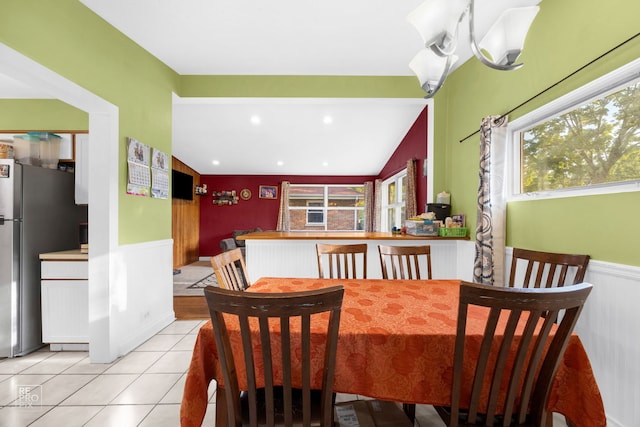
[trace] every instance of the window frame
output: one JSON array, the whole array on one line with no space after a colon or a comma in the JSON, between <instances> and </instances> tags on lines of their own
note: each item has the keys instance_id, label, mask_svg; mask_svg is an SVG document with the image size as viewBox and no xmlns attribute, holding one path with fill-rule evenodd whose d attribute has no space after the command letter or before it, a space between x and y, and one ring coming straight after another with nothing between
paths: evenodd
<instances>
[{"instance_id":1,"label":"window frame","mask_svg":"<svg viewBox=\"0 0 640 427\"><path fill-rule=\"evenodd\" d=\"M311 226L319 226L321 225L326 226L326 194L325 197L325 202L313 202L307 201L306 212L306 225ZM309 218L310 213L316 213L314 214L320 213L322 216L322 221L316 222L310 221L310 216ZM318 205L312 205L312 203L318 203Z\"/></svg>"},{"instance_id":2,"label":"window frame","mask_svg":"<svg viewBox=\"0 0 640 427\"><path fill-rule=\"evenodd\" d=\"M525 115L508 124L507 135L506 201L539 200L605 194L640 191L640 180L634 180L554 190L549 190L527 193L520 193L521 183L521 153L520 136L522 132L553 118L575 109L584 104L618 91L631 84L640 81L640 58L639 58Z\"/></svg>"},{"instance_id":3,"label":"window frame","mask_svg":"<svg viewBox=\"0 0 640 427\"><path fill-rule=\"evenodd\" d=\"M406 212L406 196L403 202L389 203L388 196L389 193L388 188L391 183L396 183L396 194L402 194L402 184L401 186L402 180L406 181L407 175L407 170L406 168L386 179L382 181L381 190L382 195L381 199L381 218L381 232L391 232L387 228L389 221L388 210L391 208L398 208L399 210L397 215L402 215L402 210L404 207ZM404 218L400 218L399 221L401 228L404 224Z\"/></svg>"},{"instance_id":4,"label":"window frame","mask_svg":"<svg viewBox=\"0 0 640 427\"><path fill-rule=\"evenodd\" d=\"M311 210L307 203L303 206L292 206L289 204L288 210L305 210L305 225L312 226L323 227L324 231L339 232L346 232L361 231L359 230L327 230L328 225L329 227L328 216L330 210L338 210L353 211L353 212L357 219L359 211L365 212L365 207L353 207L329 206L329 201L330 197L329 192L329 187L359 187L363 189L363 198L364 196L364 184L290 184L290 187L317 187L323 189L323 206L314 206ZM323 223L308 223L308 216L309 210L322 211L323 215ZM292 232L305 231L297 229L295 230L291 230ZM353 222L357 225L357 220ZM320 201L318 198L318 204Z\"/></svg>"}]
</instances>

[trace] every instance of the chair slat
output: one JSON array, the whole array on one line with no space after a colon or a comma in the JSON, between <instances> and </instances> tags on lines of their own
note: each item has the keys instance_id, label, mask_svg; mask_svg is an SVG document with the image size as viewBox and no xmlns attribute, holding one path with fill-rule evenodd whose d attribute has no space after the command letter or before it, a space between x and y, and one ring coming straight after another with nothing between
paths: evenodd
<instances>
[{"instance_id":1,"label":"chair slat","mask_svg":"<svg viewBox=\"0 0 640 427\"><path fill-rule=\"evenodd\" d=\"M519 248L514 248L510 270L508 284L510 287L519 286L527 288L555 287L559 287L583 282L590 258L589 255L576 255L536 251ZM526 264L523 280L517 280L518 267L522 264ZM572 276L570 273L570 268L576 272Z\"/></svg>"},{"instance_id":2,"label":"chair slat","mask_svg":"<svg viewBox=\"0 0 640 427\"><path fill-rule=\"evenodd\" d=\"M419 280L422 279L432 279L431 258L430 246L426 245L422 246L400 246L378 245L378 249L383 279Z\"/></svg>"},{"instance_id":3,"label":"chair slat","mask_svg":"<svg viewBox=\"0 0 640 427\"><path fill-rule=\"evenodd\" d=\"M367 244L347 244L343 245L323 244L316 244L316 250L319 278L366 278L367 268ZM358 259L361 259L362 270L362 274L358 274ZM329 268L327 273L324 268L325 264Z\"/></svg>"},{"instance_id":4,"label":"chair slat","mask_svg":"<svg viewBox=\"0 0 640 427\"><path fill-rule=\"evenodd\" d=\"M224 252L211 258L211 263L219 285L222 288L241 291L247 288L250 284L246 271L245 261L240 248L236 248L232 250Z\"/></svg>"}]
</instances>

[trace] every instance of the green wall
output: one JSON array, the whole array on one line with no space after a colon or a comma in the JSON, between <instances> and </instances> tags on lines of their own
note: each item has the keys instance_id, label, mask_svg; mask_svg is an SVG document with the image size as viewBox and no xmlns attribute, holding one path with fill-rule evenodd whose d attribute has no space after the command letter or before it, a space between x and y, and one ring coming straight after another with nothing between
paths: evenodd
<instances>
[{"instance_id":1,"label":"green wall","mask_svg":"<svg viewBox=\"0 0 640 427\"><path fill-rule=\"evenodd\" d=\"M0 133L4 130L88 130L88 114L63 102L52 99L0 99Z\"/></svg>"},{"instance_id":2,"label":"green wall","mask_svg":"<svg viewBox=\"0 0 640 427\"><path fill-rule=\"evenodd\" d=\"M35 0L0 0L0 42L5 44L117 106L119 110L119 160L118 165L119 187L119 244L127 244L171 238L171 201L126 195L126 137L134 137L140 141L165 152L171 153L171 92L177 91L179 78L177 74L112 27L76 0L39 1ZM7 128L22 127L17 124L6 124ZM76 127L60 123L57 127ZM41 117L36 122L48 120Z\"/></svg>"},{"instance_id":3,"label":"green wall","mask_svg":"<svg viewBox=\"0 0 640 427\"><path fill-rule=\"evenodd\" d=\"M475 230L476 197L478 184L479 136L475 135L462 144L458 141L478 129L481 118L491 115L500 115L540 92L638 32L640 4L637 0L613 0L605 4L596 0L573 0L553 1L547 0L540 3L541 9L528 35L522 60L526 65L518 71L504 72L493 70L472 59L455 71L435 97L435 150L436 154L435 193L445 189L452 193L453 211L468 214L471 229ZM640 229L634 220L640 212L640 192L510 203L507 212L507 245L541 250L590 254L594 259L631 265L640 265ZM640 57L640 37L592 65L509 116L513 120L627 63Z\"/></svg>"}]
</instances>

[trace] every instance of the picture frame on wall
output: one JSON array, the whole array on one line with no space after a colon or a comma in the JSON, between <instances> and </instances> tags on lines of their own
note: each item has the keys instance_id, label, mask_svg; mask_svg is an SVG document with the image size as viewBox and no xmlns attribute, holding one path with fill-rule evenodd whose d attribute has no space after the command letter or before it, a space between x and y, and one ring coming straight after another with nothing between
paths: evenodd
<instances>
[{"instance_id":1,"label":"picture frame on wall","mask_svg":"<svg viewBox=\"0 0 640 427\"><path fill-rule=\"evenodd\" d=\"M266 199L277 199L277 187L275 186L260 185L259 188L259 198Z\"/></svg>"}]
</instances>

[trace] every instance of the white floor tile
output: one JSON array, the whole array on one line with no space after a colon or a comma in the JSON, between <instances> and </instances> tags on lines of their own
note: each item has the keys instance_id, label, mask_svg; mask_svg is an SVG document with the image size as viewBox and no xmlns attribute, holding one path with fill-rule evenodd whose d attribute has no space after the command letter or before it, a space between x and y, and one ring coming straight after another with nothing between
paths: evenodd
<instances>
[{"instance_id":1,"label":"white floor tile","mask_svg":"<svg viewBox=\"0 0 640 427\"><path fill-rule=\"evenodd\" d=\"M166 334L160 334L152 337L144 343L138 347L135 351L167 351L171 349L184 337L184 335Z\"/></svg>"},{"instance_id":2,"label":"white floor tile","mask_svg":"<svg viewBox=\"0 0 640 427\"><path fill-rule=\"evenodd\" d=\"M139 375L133 374L123 375L100 375L86 385L81 389L62 402L61 405L67 406L90 405L107 405L121 393L125 389L139 377Z\"/></svg>"},{"instance_id":3,"label":"white floor tile","mask_svg":"<svg viewBox=\"0 0 640 427\"><path fill-rule=\"evenodd\" d=\"M113 365L113 363L91 363L90 359L88 356L78 362L64 371L63 370L63 374L101 374Z\"/></svg>"},{"instance_id":4,"label":"white floor tile","mask_svg":"<svg viewBox=\"0 0 640 427\"><path fill-rule=\"evenodd\" d=\"M105 374L131 374L135 373L140 374L146 371L166 353L162 352L139 352L135 351L128 354L118 361L105 371Z\"/></svg>"},{"instance_id":5,"label":"white floor tile","mask_svg":"<svg viewBox=\"0 0 640 427\"><path fill-rule=\"evenodd\" d=\"M35 386L40 386L54 376L52 375L16 375L0 383L0 406L3 406L11 404L19 398L21 391L23 394L26 390L22 387ZM29 393L33 398L37 399L41 397L40 389L34 388L33 393L29 392ZM20 402L15 403L20 405Z\"/></svg>"},{"instance_id":6,"label":"white floor tile","mask_svg":"<svg viewBox=\"0 0 640 427\"><path fill-rule=\"evenodd\" d=\"M216 405L214 404L208 404L204 419L202 425L205 426L214 426L216 425L215 420L216 422Z\"/></svg>"},{"instance_id":7,"label":"white floor tile","mask_svg":"<svg viewBox=\"0 0 640 427\"><path fill-rule=\"evenodd\" d=\"M192 358L192 351L171 351L166 353L145 372L147 373L186 373Z\"/></svg>"},{"instance_id":8,"label":"white floor tile","mask_svg":"<svg viewBox=\"0 0 640 427\"><path fill-rule=\"evenodd\" d=\"M188 334L181 339L171 350L174 351L188 351L192 352L197 338L197 335L193 334Z\"/></svg>"},{"instance_id":9,"label":"white floor tile","mask_svg":"<svg viewBox=\"0 0 640 427\"><path fill-rule=\"evenodd\" d=\"M75 427L79 427L83 426L100 411L105 407L102 406L58 406L53 408L32 424L30 424L30 427L49 427L54 426Z\"/></svg>"},{"instance_id":10,"label":"white floor tile","mask_svg":"<svg viewBox=\"0 0 640 427\"><path fill-rule=\"evenodd\" d=\"M186 334L191 333L195 328L196 332L202 322L199 320L182 320L178 321L175 321L162 330L159 334Z\"/></svg>"},{"instance_id":11,"label":"white floor tile","mask_svg":"<svg viewBox=\"0 0 640 427\"><path fill-rule=\"evenodd\" d=\"M161 400L159 404L180 404L184 393L184 388L186 380L186 374L182 374L178 380L171 388ZM150 373L146 375L151 375Z\"/></svg>"},{"instance_id":12,"label":"white floor tile","mask_svg":"<svg viewBox=\"0 0 640 427\"><path fill-rule=\"evenodd\" d=\"M138 378L111 402L111 404L158 404L162 399L176 383L180 378L181 374L143 374Z\"/></svg>"},{"instance_id":13,"label":"white floor tile","mask_svg":"<svg viewBox=\"0 0 640 427\"><path fill-rule=\"evenodd\" d=\"M0 376L0 382L2 382L12 377L14 375L8 374L3 374L1 375Z\"/></svg>"},{"instance_id":14,"label":"white floor tile","mask_svg":"<svg viewBox=\"0 0 640 427\"><path fill-rule=\"evenodd\" d=\"M23 374L58 374L69 368L88 356L88 353L84 352L55 352L52 356L45 359L21 372Z\"/></svg>"},{"instance_id":15,"label":"white floor tile","mask_svg":"<svg viewBox=\"0 0 640 427\"><path fill-rule=\"evenodd\" d=\"M105 427L109 426L126 427L135 427L142 421L153 408L153 405L116 405L112 406L108 406L103 409L93 418L89 422L85 424L88 427Z\"/></svg>"},{"instance_id":16,"label":"white floor tile","mask_svg":"<svg viewBox=\"0 0 640 427\"><path fill-rule=\"evenodd\" d=\"M180 425L180 404L162 404L154 407L153 409L139 425L139 427L175 427Z\"/></svg>"},{"instance_id":17,"label":"white floor tile","mask_svg":"<svg viewBox=\"0 0 640 427\"><path fill-rule=\"evenodd\" d=\"M17 374L47 358L51 357L54 353L47 351L38 351L28 355L4 360L0 362L0 374Z\"/></svg>"},{"instance_id":18,"label":"white floor tile","mask_svg":"<svg viewBox=\"0 0 640 427\"><path fill-rule=\"evenodd\" d=\"M42 386L42 405L58 405L67 398L78 391L96 377L96 375L58 375L45 382Z\"/></svg>"},{"instance_id":19,"label":"white floor tile","mask_svg":"<svg viewBox=\"0 0 640 427\"><path fill-rule=\"evenodd\" d=\"M52 409L52 407L47 407L43 406L41 407L34 407L30 408L18 407L5 407L0 409L0 427L25 427L29 425L48 411Z\"/></svg>"}]
</instances>

